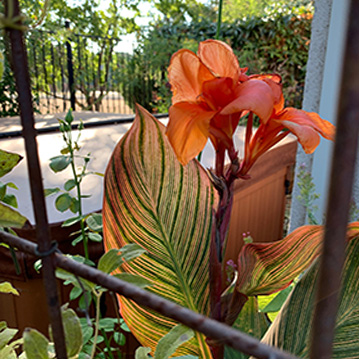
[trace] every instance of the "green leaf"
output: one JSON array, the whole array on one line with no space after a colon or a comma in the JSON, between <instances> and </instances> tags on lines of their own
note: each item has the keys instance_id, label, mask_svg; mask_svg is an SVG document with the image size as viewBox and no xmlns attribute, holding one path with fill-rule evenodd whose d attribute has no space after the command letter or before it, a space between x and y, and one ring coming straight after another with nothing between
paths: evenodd
<instances>
[{"instance_id":1,"label":"green leaf","mask_svg":"<svg viewBox=\"0 0 359 359\"><path fill-rule=\"evenodd\" d=\"M249 297L248 300L242 309L238 317L233 326L235 328L258 339L261 339L263 335L269 327L270 323L267 319L264 313L259 312L257 299L254 297ZM225 346L225 359L244 359L250 357L247 355L239 352L232 348Z\"/></svg>"},{"instance_id":2,"label":"green leaf","mask_svg":"<svg viewBox=\"0 0 359 359\"><path fill-rule=\"evenodd\" d=\"M138 106L135 120L131 128L118 144L112 156L106 171L103 215L105 242L107 248L120 248L129 243L136 243L149 252L122 266L127 273L142 276L154 284L148 290L187 308L208 316L209 312L209 250L212 222L212 208L216 205L217 199L215 191L205 171L195 160L184 167L179 163L165 135L165 127L146 111ZM120 300L121 312L131 330L143 346L154 348L156 343L177 323L153 311L142 308L121 296ZM176 355L195 355L201 358L212 358L204 335L196 332L195 337L177 351Z\"/></svg>"},{"instance_id":3,"label":"green leaf","mask_svg":"<svg viewBox=\"0 0 359 359\"><path fill-rule=\"evenodd\" d=\"M5 323L5 327L3 327L0 331L0 349L2 349L14 338L18 331L17 329L7 328L6 323L4 322L1 323Z\"/></svg>"},{"instance_id":4,"label":"green leaf","mask_svg":"<svg viewBox=\"0 0 359 359\"><path fill-rule=\"evenodd\" d=\"M71 203L69 208L73 213L77 213L79 212L80 204L78 200L76 198L72 197L71 199Z\"/></svg>"},{"instance_id":5,"label":"green leaf","mask_svg":"<svg viewBox=\"0 0 359 359\"><path fill-rule=\"evenodd\" d=\"M92 291L92 289L94 289L96 285L93 283L89 281L82 278L77 279L75 275L62 269L58 268L57 268L55 274L56 272L56 277L62 280L67 281L76 287L81 288L79 281L81 281L83 288L88 291Z\"/></svg>"},{"instance_id":6,"label":"green leaf","mask_svg":"<svg viewBox=\"0 0 359 359\"><path fill-rule=\"evenodd\" d=\"M68 227L73 225L79 222L83 219L83 216L75 216L77 217L73 217L66 220L62 223L62 227Z\"/></svg>"},{"instance_id":7,"label":"green leaf","mask_svg":"<svg viewBox=\"0 0 359 359\"><path fill-rule=\"evenodd\" d=\"M14 288L10 282L3 282L1 283L0 284L0 293L10 293L15 295L19 295L19 292Z\"/></svg>"},{"instance_id":8,"label":"green leaf","mask_svg":"<svg viewBox=\"0 0 359 359\"><path fill-rule=\"evenodd\" d=\"M82 331L80 321L75 312L71 309L62 307L61 312L62 310L62 316L65 335L66 346L67 352L69 358L73 357L79 354L82 348L83 342Z\"/></svg>"},{"instance_id":9,"label":"green leaf","mask_svg":"<svg viewBox=\"0 0 359 359\"><path fill-rule=\"evenodd\" d=\"M73 121L74 119L72 114L72 110L70 108L65 117L65 121L70 125Z\"/></svg>"},{"instance_id":10,"label":"green leaf","mask_svg":"<svg viewBox=\"0 0 359 359\"><path fill-rule=\"evenodd\" d=\"M77 287L73 287L71 291L70 292L69 297L70 301L75 299L79 297L83 292L81 288Z\"/></svg>"},{"instance_id":11,"label":"green leaf","mask_svg":"<svg viewBox=\"0 0 359 359\"><path fill-rule=\"evenodd\" d=\"M16 198L15 195L11 194L7 194L3 197L3 201L6 205L7 204L12 207L17 208L18 208L18 203Z\"/></svg>"},{"instance_id":12,"label":"green leaf","mask_svg":"<svg viewBox=\"0 0 359 359\"><path fill-rule=\"evenodd\" d=\"M147 347L138 347L135 353L135 359L149 359L148 353L149 355L151 351L151 348Z\"/></svg>"},{"instance_id":13,"label":"green leaf","mask_svg":"<svg viewBox=\"0 0 359 359\"><path fill-rule=\"evenodd\" d=\"M261 308L261 312L266 313L277 312L280 310L291 291L292 291L293 287L289 286L283 290L273 297L271 301L262 309Z\"/></svg>"},{"instance_id":14,"label":"green leaf","mask_svg":"<svg viewBox=\"0 0 359 359\"><path fill-rule=\"evenodd\" d=\"M13 189L18 190L18 188L13 182L9 182L5 184L7 185L6 186Z\"/></svg>"},{"instance_id":15,"label":"green leaf","mask_svg":"<svg viewBox=\"0 0 359 359\"><path fill-rule=\"evenodd\" d=\"M145 249L140 245L136 243L125 244L120 250L121 251L121 255L124 261L129 262L137 258L143 254L147 253L146 249Z\"/></svg>"},{"instance_id":16,"label":"green leaf","mask_svg":"<svg viewBox=\"0 0 359 359\"><path fill-rule=\"evenodd\" d=\"M0 149L0 177L2 177L6 174L10 172L21 160L23 157L17 154L8 152Z\"/></svg>"},{"instance_id":17,"label":"green leaf","mask_svg":"<svg viewBox=\"0 0 359 359\"><path fill-rule=\"evenodd\" d=\"M2 203L0 203L0 226L5 227L21 228L26 224L27 220L27 218L23 216L17 211L6 205Z\"/></svg>"},{"instance_id":18,"label":"green leaf","mask_svg":"<svg viewBox=\"0 0 359 359\"><path fill-rule=\"evenodd\" d=\"M67 191L69 191L75 187L76 185L76 181L73 179L69 179L71 180L66 181L64 185L64 189Z\"/></svg>"},{"instance_id":19,"label":"green leaf","mask_svg":"<svg viewBox=\"0 0 359 359\"><path fill-rule=\"evenodd\" d=\"M322 226L305 226L297 229L281 241L269 243L251 243L243 246L238 259L238 280L236 285L236 289L247 296L271 294L286 287L307 268L315 259L319 255L322 241Z\"/></svg>"},{"instance_id":20,"label":"green leaf","mask_svg":"<svg viewBox=\"0 0 359 359\"><path fill-rule=\"evenodd\" d=\"M309 358L309 352L314 304L316 299L315 292L319 268L319 261L316 261L299 281L284 306L264 337L263 342L270 345L274 345L281 349L288 351L301 358ZM336 321L335 336L333 343L333 359L344 359L357 357L359 352L359 343L358 339L359 335L359 237L354 237L348 244L346 252L346 258L343 271L342 287L340 295L338 313ZM350 226L358 226L359 222ZM295 333L295 335L288 335L288 333ZM351 228L348 233L350 237Z\"/></svg>"},{"instance_id":21,"label":"green leaf","mask_svg":"<svg viewBox=\"0 0 359 359\"><path fill-rule=\"evenodd\" d=\"M50 159L50 163L49 165L50 167L55 173L60 172L64 170L68 167L71 162L71 158L69 156L59 155L61 156L57 156Z\"/></svg>"},{"instance_id":22,"label":"green leaf","mask_svg":"<svg viewBox=\"0 0 359 359\"><path fill-rule=\"evenodd\" d=\"M61 189L57 187L56 188L52 188L44 189L44 193L45 197L47 197L53 194L55 194L61 191Z\"/></svg>"},{"instance_id":23,"label":"green leaf","mask_svg":"<svg viewBox=\"0 0 359 359\"><path fill-rule=\"evenodd\" d=\"M123 262L122 256L120 254L120 250L118 249L112 249L108 251L103 255L101 257L98 264L98 270L100 270L108 274L112 272L120 266Z\"/></svg>"},{"instance_id":24,"label":"green leaf","mask_svg":"<svg viewBox=\"0 0 359 359\"><path fill-rule=\"evenodd\" d=\"M103 227L102 222L102 214L98 213L93 213L86 219L86 223L89 228L93 231L98 232L102 232Z\"/></svg>"},{"instance_id":25,"label":"green leaf","mask_svg":"<svg viewBox=\"0 0 359 359\"><path fill-rule=\"evenodd\" d=\"M69 194L65 193L63 193L57 197L55 201L55 208L61 212L63 212L69 209L72 203L72 198Z\"/></svg>"},{"instance_id":26,"label":"green leaf","mask_svg":"<svg viewBox=\"0 0 359 359\"><path fill-rule=\"evenodd\" d=\"M160 339L156 348L155 355L155 359L168 359L181 345L189 340L194 337L194 331L191 329L181 324L179 324L171 329L164 337Z\"/></svg>"},{"instance_id":27,"label":"green leaf","mask_svg":"<svg viewBox=\"0 0 359 359\"><path fill-rule=\"evenodd\" d=\"M145 288L149 286L153 285L153 283L145 278L137 275L135 275L128 273L121 273L113 275L117 278L137 286L141 288Z\"/></svg>"},{"instance_id":28,"label":"green leaf","mask_svg":"<svg viewBox=\"0 0 359 359\"><path fill-rule=\"evenodd\" d=\"M32 329L26 328L23 334L24 345L23 345L26 355L27 359L49 359L48 351L49 343L48 339L42 334L36 330Z\"/></svg>"},{"instance_id":29,"label":"green leaf","mask_svg":"<svg viewBox=\"0 0 359 359\"><path fill-rule=\"evenodd\" d=\"M91 241L98 242L102 242L103 239L101 235L97 233L91 232L88 233L88 237Z\"/></svg>"}]
</instances>

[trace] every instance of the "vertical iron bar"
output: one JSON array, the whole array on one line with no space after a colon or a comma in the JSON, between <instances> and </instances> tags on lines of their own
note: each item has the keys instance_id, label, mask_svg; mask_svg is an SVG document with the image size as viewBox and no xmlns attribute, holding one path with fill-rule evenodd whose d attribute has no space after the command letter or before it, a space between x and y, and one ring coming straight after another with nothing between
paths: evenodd
<instances>
[{"instance_id":1,"label":"vertical iron bar","mask_svg":"<svg viewBox=\"0 0 359 359\"><path fill-rule=\"evenodd\" d=\"M67 56L68 79L69 81L70 98L71 106L72 110L75 111L75 102L76 104L75 89L74 78L73 63L72 50L71 45L69 37L66 42ZM65 28L68 29L70 28L70 23L69 21L65 21Z\"/></svg>"},{"instance_id":2,"label":"vertical iron bar","mask_svg":"<svg viewBox=\"0 0 359 359\"><path fill-rule=\"evenodd\" d=\"M41 51L42 57L42 65L44 74L45 82L45 86L49 85L48 84L48 79L46 66L45 51L46 45L43 38L43 34L41 32L42 53ZM45 92L46 90L47 108L47 113L49 113L50 107L50 103L49 94L46 88Z\"/></svg>"},{"instance_id":3,"label":"vertical iron bar","mask_svg":"<svg viewBox=\"0 0 359 359\"><path fill-rule=\"evenodd\" d=\"M125 113L124 108L125 106L121 103L125 101L121 88L121 78L123 77L122 66L122 61L123 55L119 53L117 53L117 72L116 70L117 76L117 82L118 80L117 87L118 107L119 113ZM121 57L121 62L120 59L120 55Z\"/></svg>"},{"instance_id":4,"label":"vertical iron bar","mask_svg":"<svg viewBox=\"0 0 359 359\"><path fill-rule=\"evenodd\" d=\"M38 107L40 110L41 112L40 105L40 97L39 80L39 76L37 64L36 47L36 39L35 41L33 37L32 40L32 45L33 55L34 69L36 80L36 88L38 100L37 105L38 103Z\"/></svg>"},{"instance_id":5,"label":"vertical iron bar","mask_svg":"<svg viewBox=\"0 0 359 359\"><path fill-rule=\"evenodd\" d=\"M337 133L331 171L331 179L329 193L329 199L326 216L326 222L324 242L318 283L318 287L312 334L311 359L327 359L331 358L334 333L341 281L341 273L345 258L346 232L355 167L359 129L359 30L359 1L350 1L349 20L344 57L341 87L337 117Z\"/></svg>"},{"instance_id":6,"label":"vertical iron bar","mask_svg":"<svg viewBox=\"0 0 359 359\"><path fill-rule=\"evenodd\" d=\"M67 108L66 103L67 102L65 88L64 69L63 60L64 54L62 48L62 44L60 43L58 43L59 55L59 62L61 77L61 87L63 103L63 111L65 112Z\"/></svg>"},{"instance_id":7,"label":"vertical iron bar","mask_svg":"<svg viewBox=\"0 0 359 359\"><path fill-rule=\"evenodd\" d=\"M17 90L18 91L20 112L27 157L27 164L30 182L33 207L36 221L36 231L39 251L44 252L49 251L51 247L50 233L48 224L42 179L40 164L36 139L36 131L34 127L33 105L32 104L27 56L22 31L13 29L6 29L6 34L10 37L12 57L12 63ZM55 275L55 267L53 261L54 255L43 257L43 279L46 292L48 307L55 343L55 348L58 359L67 359L66 348ZM18 0L13 0L13 17L17 17L20 13L19 3ZM5 1L5 14L9 17L8 1Z\"/></svg>"},{"instance_id":8,"label":"vertical iron bar","mask_svg":"<svg viewBox=\"0 0 359 359\"><path fill-rule=\"evenodd\" d=\"M51 42L51 49L50 47L51 52L52 66L52 79L53 93L55 108L56 109L55 112L58 108L57 104L56 83L56 72L55 59L53 45Z\"/></svg>"}]
</instances>

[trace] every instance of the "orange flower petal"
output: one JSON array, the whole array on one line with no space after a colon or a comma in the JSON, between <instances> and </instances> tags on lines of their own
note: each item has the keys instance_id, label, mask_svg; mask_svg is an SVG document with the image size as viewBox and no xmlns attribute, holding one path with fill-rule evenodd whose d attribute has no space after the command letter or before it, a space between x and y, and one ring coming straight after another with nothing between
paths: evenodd
<instances>
[{"instance_id":1,"label":"orange flower petal","mask_svg":"<svg viewBox=\"0 0 359 359\"><path fill-rule=\"evenodd\" d=\"M259 80L249 80L242 83L238 86L236 93L236 99L229 104L221 111L220 115L227 115L239 112L246 110L254 113L265 123L267 122L273 112L274 98L273 92L270 86L266 82Z\"/></svg>"},{"instance_id":2,"label":"orange flower petal","mask_svg":"<svg viewBox=\"0 0 359 359\"><path fill-rule=\"evenodd\" d=\"M239 77L241 72L237 58L233 52L230 46L223 42L216 40L207 40L199 44L198 55L201 60L212 72L215 76L220 77L228 77L232 78L234 83L237 83Z\"/></svg>"},{"instance_id":3,"label":"orange flower petal","mask_svg":"<svg viewBox=\"0 0 359 359\"><path fill-rule=\"evenodd\" d=\"M217 113L214 111L207 111L202 105L189 103L185 102L181 102L171 106L169 110L169 116L170 120L168 124L166 133L179 161L185 166L187 163L201 152L206 144L209 134L209 126L211 118Z\"/></svg>"},{"instance_id":4,"label":"orange flower petal","mask_svg":"<svg viewBox=\"0 0 359 359\"><path fill-rule=\"evenodd\" d=\"M172 100L173 104L184 101L190 101L195 102L202 91L202 83L215 78L209 70L201 62L197 55L189 50L183 49L177 52L172 56L168 72L169 81L171 84L171 88L173 93Z\"/></svg>"},{"instance_id":5,"label":"orange flower petal","mask_svg":"<svg viewBox=\"0 0 359 359\"><path fill-rule=\"evenodd\" d=\"M275 121L280 122L283 126L287 128L297 136L299 141L302 145L306 153L312 153L319 144L320 140L318 133L330 140L334 140L335 131L335 127L329 122L320 118L318 114L311 112L311 113L293 108L285 108L282 112L276 115Z\"/></svg>"}]
</instances>

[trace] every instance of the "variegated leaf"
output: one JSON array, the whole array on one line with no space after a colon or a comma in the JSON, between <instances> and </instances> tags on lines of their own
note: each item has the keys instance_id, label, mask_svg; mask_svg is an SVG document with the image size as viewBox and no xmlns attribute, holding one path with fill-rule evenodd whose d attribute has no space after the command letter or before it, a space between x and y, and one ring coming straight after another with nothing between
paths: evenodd
<instances>
[{"instance_id":1,"label":"variegated leaf","mask_svg":"<svg viewBox=\"0 0 359 359\"><path fill-rule=\"evenodd\" d=\"M248 296L270 294L280 290L287 286L300 274L308 267L319 254L323 235L322 230L322 226L304 226L297 229L281 241L269 243L251 243L245 245L239 255L238 262L238 279L236 287L238 291Z\"/></svg>"},{"instance_id":2,"label":"variegated leaf","mask_svg":"<svg viewBox=\"0 0 359 359\"><path fill-rule=\"evenodd\" d=\"M120 248L129 243L137 243L148 252L130 263L125 263L120 269L135 275L142 276L152 284L148 290L204 315L209 315L209 249L212 219L212 209L218 199L206 173L196 160L184 167L179 163L165 135L165 127L161 124L143 108L138 107L135 121L132 127L116 147L107 169L105 177L105 192L103 212L104 236L107 249ZM131 330L144 347L151 347L153 353L158 341L177 323L146 308L141 307L125 298L120 298L121 313ZM203 334L196 333L193 339L177 351L176 355L193 355L203 358L212 358Z\"/></svg>"},{"instance_id":3,"label":"variegated leaf","mask_svg":"<svg viewBox=\"0 0 359 359\"><path fill-rule=\"evenodd\" d=\"M264 337L263 342L277 347L292 353L298 357L303 358L309 358L309 350L315 297L315 290L319 267L319 261L316 261L301 279L288 299L281 311ZM348 236L349 241L346 253L346 258L343 273L342 287L336 324L332 358L339 359L359 358L359 251L358 222L349 225Z\"/></svg>"}]
</instances>

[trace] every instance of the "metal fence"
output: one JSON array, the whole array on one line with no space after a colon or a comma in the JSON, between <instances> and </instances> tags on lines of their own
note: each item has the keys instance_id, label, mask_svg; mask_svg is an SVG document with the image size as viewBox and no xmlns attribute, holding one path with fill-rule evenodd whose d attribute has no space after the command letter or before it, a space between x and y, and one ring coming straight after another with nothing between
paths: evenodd
<instances>
[{"instance_id":1,"label":"metal fence","mask_svg":"<svg viewBox=\"0 0 359 359\"><path fill-rule=\"evenodd\" d=\"M66 31L57 32L38 30L31 30L26 33L25 40L28 56L28 61L35 112L42 114L64 112L71 108L78 111L92 111L123 114L133 114L134 104L137 102L153 113L153 88L156 76L155 72L150 69L144 58L141 62L129 53L121 52L120 44L121 38L103 37L77 34L69 30L70 23L66 23ZM15 114L19 111L13 107L17 96L14 90L14 86L2 89L8 94L7 101L2 101L2 116ZM12 74L8 74L11 82ZM2 48L7 48L5 43ZM5 75L10 72L9 68Z\"/></svg>"},{"instance_id":2,"label":"metal fence","mask_svg":"<svg viewBox=\"0 0 359 359\"><path fill-rule=\"evenodd\" d=\"M207 318L127 283L69 259L55 252L50 239L38 157L30 92L30 82L27 70L26 53L22 45L22 31L14 29L7 29L11 42L15 79L18 87L22 118L23 132L26 148L32 194L37 227L38 245L0 231L0 239L20 249L43 257L44 280L55 342L56 356L59 359L67 358L54 272L56 266L63 268L134 300L141 305L145 305L198 331L213 339L217 339L225 344L258 358L293 358L293 356L269 347L250 337L223 324ZM353 181L359 129L358 87L359 72L357 66L357 60L359 52L359 28L357 20L359 13L359 1L351 1L350 15L339 109L340 114L337 129L337 135L333 158L324 246L315 312L311 358L330 358L337 306L337 296L340 286L341 271L343 264L346 239L346 229ZM15 16L19 14L18 1L14 0Z\"/></svg>"}]
</instances>

